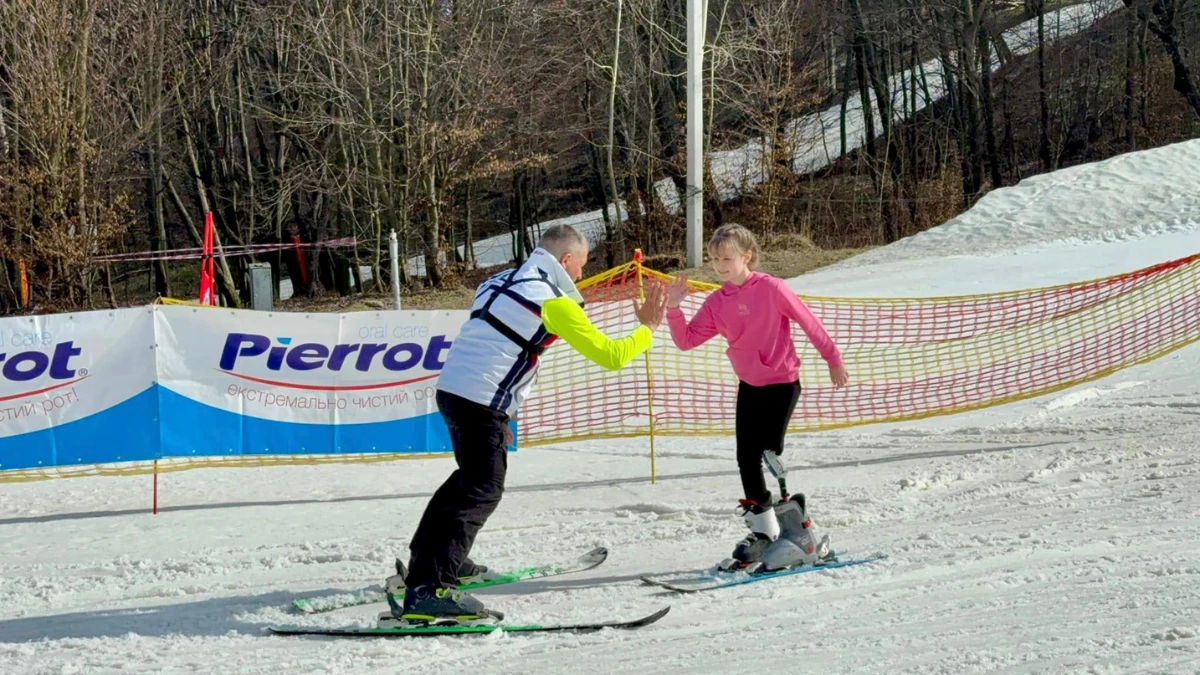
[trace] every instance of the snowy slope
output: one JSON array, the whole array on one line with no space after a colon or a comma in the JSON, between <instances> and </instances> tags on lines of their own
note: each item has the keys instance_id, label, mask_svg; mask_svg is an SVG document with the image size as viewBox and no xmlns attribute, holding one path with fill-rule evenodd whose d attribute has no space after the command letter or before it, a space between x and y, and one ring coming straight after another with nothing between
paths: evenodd
<instances>
[{"instance_id":1,"label":"snowy slope","mask_svg":"<svg viewBox=\"0 0 1200 675\"><path fill-rule=\"evenodd\" d=\"M570 620L644 612L669 602L673 611L656 626L624 633L357 641L276 638L262 635L263 625L284 621L323 625L370 622L381 605L300 619L286 610L293 595L380 581L407 540L433 487L451 470L447 459L386 465L195 471L162 476L164 513L149 515L150 478L91 478L0 487L0 673L52 673L642 673L1200 673L1200 345L1154 362L1066 392L999 408L931 420L790 437L791 485L808 493L815 525L845 551L889 553L880 564L792 577L702 596L668 596L638 584L638 575L699 568L725 556L744 530L732 512L739 489L731 438L659 439L656 484L651 485L645 440L581 443L520 451L510 459L509 492L478 540L473 557L498 568L547 561L603 544L613 552L605 566L578 576L489 589L479 595L517 621ZM800 292L833 295L918 295L1001 290L1098 277L1200 251L1190 176L1200 175L1198 141L1047 175L989 196L977 209L925 235L791 282Z\"/></svg>"},{"instance_id":2,"label":"snowy slope","mask_svg":"<svg viewBox=\"0 0 1200 675\"><path fill-rule=\"evenodd\" d=\"M940 226L845 261L838 267L878 266L883 263L935 257L965 255L1023 256L1053 244L1052 252L1071 247L1105 243L1123 244L1146 239L1181 235L1185 241L1200 225L1200 173L1190 168L1200 165L1200 141L1193 140L1150 151L1124 154L1100 162L1063 169L1053 173L1030 177L1016 186L988 193L970 210ZM1078 275L1069 275L1065 280L1078 279Z\"/></svg>"}]
</instances>

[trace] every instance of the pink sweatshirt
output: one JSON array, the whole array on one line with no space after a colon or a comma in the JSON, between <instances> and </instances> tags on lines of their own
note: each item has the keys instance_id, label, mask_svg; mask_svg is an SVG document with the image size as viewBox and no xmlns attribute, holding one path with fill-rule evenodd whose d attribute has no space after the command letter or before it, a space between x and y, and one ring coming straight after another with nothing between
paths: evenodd
<instances>
[{"instance_id":1,"label":"pink sweatshirt","mask_svg":"<svg viewBox=\"0 0 1200 675\"><path fill-rule=\"evenodd\" d=\"M707 298L689 324L679 308L668 308L667 317L672 337L677 347L685 351L698 347L719 333L728 341L727 354L739 379L753 386L792 382L798 378L800 362L791 337L789 320L797 323L830 367L843 365L840 352L819 321L783 280L760 272L753 272L741 287L727 282Z\"/></svg>"}]
</instances>

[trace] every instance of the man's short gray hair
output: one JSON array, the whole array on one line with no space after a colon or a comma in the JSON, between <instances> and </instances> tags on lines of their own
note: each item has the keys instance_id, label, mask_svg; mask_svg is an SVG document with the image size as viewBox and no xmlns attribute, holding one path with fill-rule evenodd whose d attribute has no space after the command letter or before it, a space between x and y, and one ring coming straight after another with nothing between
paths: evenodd
<instances>
[{"instance_id":1,"label":"man's short gray hair","mask_svg":"<svg viewBox=\"0 0 1200 675\"><path fill-rule=\"evenodd\" d=\"M558 224L544 230L540 239L538 246L557 256L562 255L574 249L588 247L588 243L584 236L575 228L566 224Z\"/></svg>"}]
</instances>

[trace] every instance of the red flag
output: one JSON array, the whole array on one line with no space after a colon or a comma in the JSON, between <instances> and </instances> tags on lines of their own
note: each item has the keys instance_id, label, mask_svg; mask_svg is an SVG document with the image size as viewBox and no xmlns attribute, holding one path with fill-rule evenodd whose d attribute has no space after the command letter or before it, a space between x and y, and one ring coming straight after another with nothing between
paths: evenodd
<instances>
[{"instance_id":1,"label":"red flag","mask_svg":"<svg viewBox=\"0 0 1200 675\"><path fill-rule=\"evenodd\" d=\"M205 229L203 243L202 259L200 279L200 304L215 306L215 264L213 254L213 213L207 212L205 220Z\"/></svg>"},{"instance_id":2,"label":"red flag","mask_svg":"<svg viewBox=\"0 0 1200 675\"><path fill-rule=\"evenodd\" d=\"M300 247L301 243L301 238L299 234L295 234L293 237L297 259L301 277L301 281L303 285L307 286L308 282L308 273L305 259Z\"/></svg>"}]
</instances>

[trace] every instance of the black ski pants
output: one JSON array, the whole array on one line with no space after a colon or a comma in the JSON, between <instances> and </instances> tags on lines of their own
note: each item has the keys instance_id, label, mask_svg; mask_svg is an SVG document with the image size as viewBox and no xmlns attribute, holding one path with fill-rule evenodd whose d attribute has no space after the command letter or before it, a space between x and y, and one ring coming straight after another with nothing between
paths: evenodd
<instances>
[{"instance_id":1,"label":"black ski pants","mask_svg":"<svg viewBox=\"0 0 1200 675\"><path fill-rule=\"evenodd\" d=\"M448 428L458 468L452 473L431 498L410 544L411 558L405 586L410 589L426 585L453 587L458 585L457 573L470 551L476 536L501 501L507 466L505 430L509 421L508 415L455 395L438 390L435 400Z\"/></svg>"}]
</instances>

